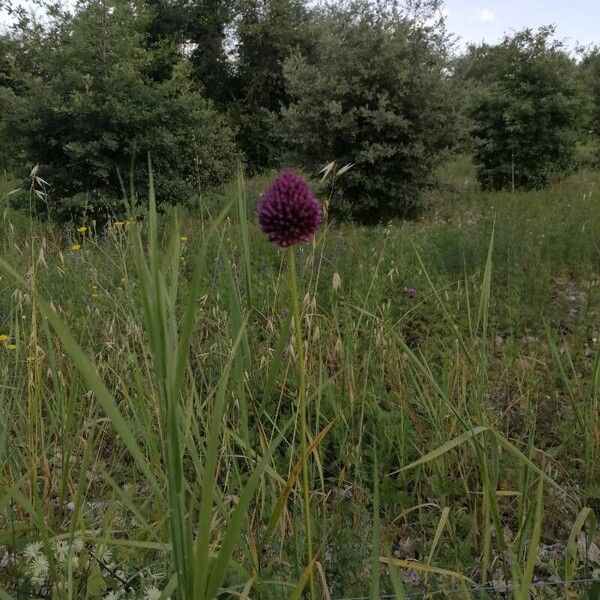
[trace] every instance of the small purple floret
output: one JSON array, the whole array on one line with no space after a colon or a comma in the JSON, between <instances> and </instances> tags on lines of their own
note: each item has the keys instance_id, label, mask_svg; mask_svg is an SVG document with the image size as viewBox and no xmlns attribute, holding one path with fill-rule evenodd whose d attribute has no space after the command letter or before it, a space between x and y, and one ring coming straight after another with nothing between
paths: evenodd
<instances>
[{"instance_id":1,"label":"small purple floret","mask_svg":"<svg viewBox=\"0 0 600 600\"><path fill-rule=\"evenodd\" d=\"M263 231L268 237L269 241L275 243L281 247L288 247L298 243L305 243L311 240L322 223L323 216L321 206L319 202L307 183L303 178L292 171L286 170L279 174L270 187L264 194L258 207L258 221Z\"/></svg>"},{"instance_id":2,"label":"small purple floret","mask_svg":"<svg viewBox=\"0 0 600 600\"><path fill-rule=\"evenodd\" d=\"M406 287L404 288L405 296L409 299L415 299L417 296L417 289L413 287Z\"/></svg>"}]
</instances>

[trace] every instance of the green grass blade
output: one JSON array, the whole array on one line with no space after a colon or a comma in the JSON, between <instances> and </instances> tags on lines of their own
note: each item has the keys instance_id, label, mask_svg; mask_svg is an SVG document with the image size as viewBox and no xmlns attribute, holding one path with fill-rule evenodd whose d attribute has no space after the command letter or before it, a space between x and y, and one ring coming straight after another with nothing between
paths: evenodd
<instances>
[{"instance_id":1,"label":"green grass blade","mask_svg":"<svg viewBox=\"0 0 600 600\"><path fill-rule=\"evenodd\" d=\"M292 421L291 419L272 443L260 462L254 469L241 493L236 507L227 525L227 529L217 557L212 568L207 587L206 597L210 599L216 596L225 578L227 568L236 545L248 510L266 467L269 463L275 450L281 442Z\"/></svg>"},{"instance_id":2,"label":"green grass blade","mask_svg":"<svg viewBox=\"0 0 600 600\"><path fill-rule=\"evenodd\" d=\"M537 489L536 497L534 522L527 553L527 557L523 576L523 580L515 596L517 600L527 600L530 598L531 586L533 582L534 572L536 562L538 554L538 550L541 538L541 530L543 514L543 487L544 479L540 477Z\"/></svg>"},{"instance_id":3,"label":"green grass blade","mask_svg":"<svg viewBox=\"0 0 600 600\"><path fill-rule=\"evenodd\" d=\"M441 456L447 452L486 431L491 430L487 427L479 426L450 440L434 450L417 460L397 471L392 474L404 472L431 461Z\"/></svg>"},{"instance_id":4,"label":"green grass blade","mask_svg":"<svg viewBox=\"0 0 600 600\"><path fill-rule=\"evenodd\" d=\"M212 518L214 488L217 466L217 457L219 441L221 437L223 416L224 416L230 373L244 333L244 326L239 332L228 361L220 378L211 420L207 435L207 443L204 468L202 476L202 489L200 507L200 513L198 527L199 531L195 545L193 595L198 600L207 598L206 594L209 576L210 526Z\"/></svg>"},{"instance_id":5,"label":"green grass blade","mask_svg":"<svg viewBox=\"0 0 600 600\"><path fill-rule=\"evenodd\" d=\"M244 182L243 173L241 165L238 165L237 182L238 186L237 195L237 201L238 223L240 236L241 254L242 264L243 268L244 284L246 295L246 302L248 310L252 308L252 279L251 266L250 247L248 231L247 206Z\"/></svg>"},{"instance_id":6,"label":"green grass blade","mask_svg":"<svg viewBox=\"0 0 600 600\"><path fill-rule=\"evenodd\" d=\"M574 523L569 536L565 552L564 580L567 585L573 580L576 570L576 566L578 555L577 540L587 520L595 520L595 515L591 508L585 506L579 513Z\"/></svg>"},{"instance_id":7,"label":"green grass blade","mask_svg":"<svg viewBox=\"0 0 600 600\"><path fill-rule=\"evenodd\" d=\"M65 349L70 356L105 413L110 420L138 467L145 476L157 495L161 497L163 493L154 472L150 467L125 419L121 413L116 402L100 378L92 362L79 345L62 320L53 309L40 295L36 290L31 289L24 279L9 265L2 259L0 259L0 268L6 272L17 284L35 296L38 309L46 318L60 339Z\"/></svg>"},{"instance_id":8,"label":"green grass blade","mask_svg":"<svg viewBox=\"0 0 600 600\"><path fill-rule=\"evenodd\" d=\"M381 540L381 524L379 512L379 476L376 447L374 445L373 452L373 474L374 480L373 503L373 532L372 541L371 564L371 577L370 600L379 600L380 596L380 563L379 559Z\"/></svg>"}]
</instances>

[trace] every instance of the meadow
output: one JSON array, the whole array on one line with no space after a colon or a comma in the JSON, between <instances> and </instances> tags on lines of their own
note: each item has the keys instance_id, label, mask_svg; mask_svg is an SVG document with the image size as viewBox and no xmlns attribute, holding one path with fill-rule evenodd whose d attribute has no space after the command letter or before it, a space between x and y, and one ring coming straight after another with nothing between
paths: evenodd
<instances>
[{"instance_id":1,"label":"meadow","mask_svg":"<svg viewBox=\"0 0 600 600\"><path fill-rule=\"evenodd\" d=\"M255 222L256 199L270 178L236 182L224 194L203 199L197 212L147 210L101 229L85 221L66 228L38 221L8 207L13 184L6 176L0 187L2 228L0 276L0 576L0 598L278 599L283 598L595 598L600 597L600 543L595 518L600 508L600 173L586 169L540 192L481 192L469 160L460 157L445 165L427 196L428 208L422 220L371 227L326 223L313 242L295 249L297 273L287 272L286 254L269 244ZM299 300L301 340L295 339L294 296ZM326 201L331 181L323 182L319 196Z\"/></svg>"}]
</instances>

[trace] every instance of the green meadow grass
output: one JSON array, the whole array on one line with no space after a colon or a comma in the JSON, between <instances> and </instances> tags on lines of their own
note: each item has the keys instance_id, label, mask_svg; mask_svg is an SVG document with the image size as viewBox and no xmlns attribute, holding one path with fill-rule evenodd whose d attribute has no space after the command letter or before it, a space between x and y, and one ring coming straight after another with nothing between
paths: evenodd
<instances>
[{"instance_id":1,"label":"green meadow grass","mask_svg":"<svg viewBox=\"0 0 600 600\"><path fill-rule=\"evenodd\" d=\"M293 307L285 254L266 243L253 218L256 199L269 179L234 184L225 195L206 200L199 212L156 214L151 201L147 218L95 231L93 223L77 223L66 230L9 210L7 195L15 184L0 180L2 228L0 294L0 440L0 589L0 597L85 598L117 597L242 598L246 599L383 597L482 598L511 597L586 598L600 572L595 516L600 508L600 174L586 170L545 191L519 194L479 192L470 163L461 158L444 166L422 221L369 228L327 225L313 243L295 250L302 349L294 338ZM303 434L299 389L306 378L306 440Z\"/></svg>"}]
</instances>

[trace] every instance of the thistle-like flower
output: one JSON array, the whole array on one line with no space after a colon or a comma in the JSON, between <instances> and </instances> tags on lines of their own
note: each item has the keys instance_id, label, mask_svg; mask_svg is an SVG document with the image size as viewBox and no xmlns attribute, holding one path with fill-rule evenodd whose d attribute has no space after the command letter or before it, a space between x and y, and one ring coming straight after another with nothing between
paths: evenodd
<instances>
[{"instance_id":1,"label":"thistle-like flower","mask_svg":"<svg viewBox=\"0 0 600 600\"><path fill-rule=\"evenodd\" d=\"M43 544L41 541L38 541L27 544L24 549L23 554L27 559L33 560L38 557L42 552Z\"/></svg>"},{"instance_id":2,"label":"thistle-like flower","mask_svg":"<svg viewBox=\"0 0 600 600\"><path fill-rule=\"evenodd\" d=\"M269 241L276 243L279 247L287 247L300 243L304 243L311 240L321 224L323 217L321 206L307 183L303 178L292 171L286 169L273 182L271 186L264 194L258 208L258 221L263 231L268 237Z\"/></svg>"},{"instance_id":3,"label":"thistle-like flower","mask_svg":"<svg viewBox=\"0 0 600 600\"><path fill-rule=\"evenodd\" d=\"M61 565L65 564L69 555L70 547L67 541L61 540L55 540L53 547L55 559Z\"/></svg>"},{"instance_id":4,"label":"thistle-like flower","mask_svg":"<svg viewBox=\"0 0 600 600\"><path fill-rule=\"evenodd\" d=\"M103 544L99 544L93 549L93 554L97 561L104 564L109 564L112 559L112 549L107 546Z\"/></svg>"},{"instance_id":5,"label":"thistle-like flower","mask_svg":"<svg viewBox=\"0 0 600 600\"><path fill-rule=\"evenodd\" d=\"M418 293L417 289L413 287L406 287L405 286L404 291L406 298L410 299L411 300L416 298Z\"/></svg>"},{"instance_id":6,"label":"thistle-like flower","mask_svg":"<svg viewBox=\"0 0 600 600\"><path fill-rule=\"evenodd\" d=\"M33 585L39 586L43 584L48 576L49 572L49 562L45 555L39 554L31 559L29 559L28 568L30 579Z\"/></svg>"},{"instance_id":7,"label":"thistle-like flower","mask_svg":"<svg viewBox=\"0 0 600 600\"><path fill-rule=\"evenodd\" d=\"M159 599L161 595L161 591L157 588L154 586L150 587L148 587L144 592L144 600L159 600Z\"/></svg>"}]
</instances>

